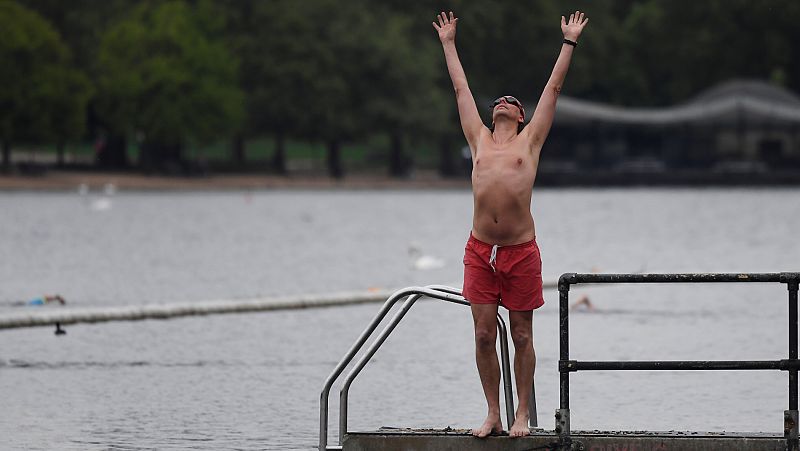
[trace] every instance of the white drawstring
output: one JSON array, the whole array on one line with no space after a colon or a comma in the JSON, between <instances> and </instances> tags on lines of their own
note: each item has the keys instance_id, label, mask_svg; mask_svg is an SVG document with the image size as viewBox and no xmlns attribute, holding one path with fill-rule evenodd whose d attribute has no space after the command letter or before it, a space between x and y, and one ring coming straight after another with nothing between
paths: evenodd
<instances>
[{"instance_id":1,"label":"white drawstring","mask_svg":"<svg viewBox=\"0 0 800 451\"><path fill-rule=\"evenodd\" d=\"M489 261L489 264L492 268L495 273L496 269L495 265L496 261L497 251L499 247L498 245L493 245Z\"/></svg>"}]
</instances>

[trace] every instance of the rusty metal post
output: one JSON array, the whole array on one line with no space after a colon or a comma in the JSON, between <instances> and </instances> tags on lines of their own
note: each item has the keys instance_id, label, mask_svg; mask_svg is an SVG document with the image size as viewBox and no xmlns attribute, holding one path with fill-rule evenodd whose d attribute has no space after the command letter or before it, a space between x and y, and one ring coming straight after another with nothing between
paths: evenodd
<instances>
[{"instance_id":1,"label":"rusty metal post","mask_svg":"<svg viewBox=\"0 0 800 451\"><path fill-rule=\"evenodd\" d=\"M555 418L555 429L562 445L567 445L571 442L570 438L569 387L569 380L570 372L565 366L569 360L569 295L570 283L575 279L575 273L571 274L565 274L560 277L558 286L559 292L559 310L560 352L559 370L560 376L560 408L556 411Z\"/></svg>"},{"instance_id":2,"label":"rusty metal post","mask_svg":"<svg viewBox=\"0 0 800 451\"><path fill-rule=\"evenodd\" d=\"M569 310L569 295L570 283L569 279L571 275L566 274L561 276L559 283L559 325L560 341L559 345L560 355L560 366L569 361L569 320L568 316ZM569 372L559 367L560 377L560 409L569 409Z\"/></svg>"},{"instance_id":3,"label":"rusty metal post","mask_svg":"<svg viewBox=\"0 0 800 451\"><path fill-rule=\"evenodd\" d=\"M789 370L789 408L784 414L784 427L785 437L787 441L787 450L796 451L800 450L799 441L798 418L798 370L795 368ZM787 284L789 295L789 359L790 363L797 361L798 357L798 282L796 278L788 280Z\"/></svg>"},{"instance_id":4,"label":"rusty metal post","mask_svg":"<svg viewBox=\"0 0 800 451\"><path fill-rule=\"evenodd\" d=\"M798 451L798 410L786 410L784 413L784 434L786 441L786 449L789 451Z\"/></svg>"},{"instance_id":5,"label":"rusty metal post","mask_svg":"<svg viewBox=\"0 0 800 451\"><path fill-rule=\"evenodd\" d=\"M559 449L570 450L572 443L570 432L570 413L569 409L557 409L555 415L555 432L559 437Z\"/></svg>"}]
</instances>

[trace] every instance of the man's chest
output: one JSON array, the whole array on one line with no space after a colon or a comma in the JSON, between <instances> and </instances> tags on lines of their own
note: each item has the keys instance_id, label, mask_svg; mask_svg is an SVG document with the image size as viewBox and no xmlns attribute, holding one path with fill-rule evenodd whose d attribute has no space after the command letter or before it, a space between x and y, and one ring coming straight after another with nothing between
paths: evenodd
<instances>
[{"instance_id":1,"label":"man's chest","mask_svg":"<svg viewBox=\"0 0 800 451\"><path fill-rule=\"evenodd\" d=\"M538 162L534 155L528 149L520 148L494 148L487 146L486 148L480 149L476 153L476 157L473 163L473 172L488 174L512 175L519 173L530 173L535 172Z\"/></svg>"}]
</instances>

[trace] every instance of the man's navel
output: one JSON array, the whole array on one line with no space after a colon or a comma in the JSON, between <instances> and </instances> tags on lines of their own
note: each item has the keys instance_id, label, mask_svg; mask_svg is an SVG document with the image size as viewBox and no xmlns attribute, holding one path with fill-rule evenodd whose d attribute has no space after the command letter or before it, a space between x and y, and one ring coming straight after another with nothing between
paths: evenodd
<instances>
[{"instance_id":1,"label":"man's navel","mask_svg":"<svg viewBox=\"0 0 800 451\"><path fill-rule=\"evenodd\" d=\"M522 165L523 161L521 158L518 158L517 161L517 166L518 166Z\"/></svg>"}]
</instances>

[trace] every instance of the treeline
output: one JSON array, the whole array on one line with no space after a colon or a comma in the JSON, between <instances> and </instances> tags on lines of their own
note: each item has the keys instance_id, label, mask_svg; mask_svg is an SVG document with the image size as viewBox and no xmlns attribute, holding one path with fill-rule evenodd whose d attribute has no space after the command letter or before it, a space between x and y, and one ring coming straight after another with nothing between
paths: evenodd
<instances>
[{"instance_id":1,"label":"treeline","mask_svg":"<svg viewBox=\"0 0 800 451\"><path fill-rule=\"evenodd\" d=\"M441 49L431 24L438 10L453 10L460 17L457 44L478 104L507 92L535 103L560 47L559 16L577 8L587 11L591 23L582 37L564 91L568 95L625 105L665 105L679 102L716 83L733 78L761 78L800 92L800 2L792 0L756 2L749 0L616 0L566 3L558 0L519 1L293 0L104 0L0 0L0 135L3 168L9 169L11 148L23 144L54 144L61 156L66 143L104 141L96 162L102 168L136 167L156 171L185 164L185 149L220 141L229 143L232 166L245 168L248 161L247 143L258 137L271 137L276 145L269 167L276 173L286 173L288 140L325 143L329 174L343 176L342 145L380 135L389 142L386 160L390 175L403 176L412 168L407 146L423 143L439 150L442 174L453 173L461 140L453 96ZM134 142L139 156L131 161L126 150Z\"/></svg>"}]
</instances>

